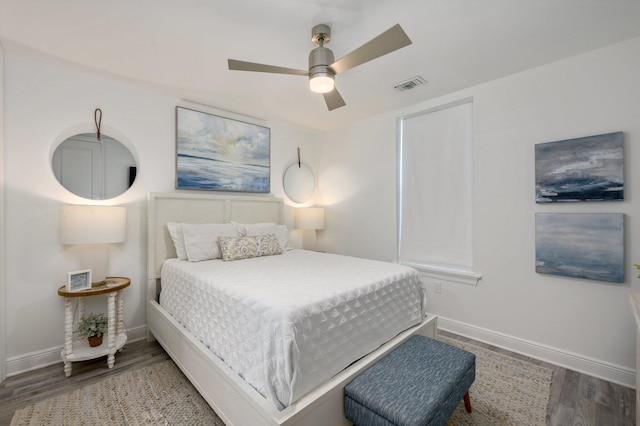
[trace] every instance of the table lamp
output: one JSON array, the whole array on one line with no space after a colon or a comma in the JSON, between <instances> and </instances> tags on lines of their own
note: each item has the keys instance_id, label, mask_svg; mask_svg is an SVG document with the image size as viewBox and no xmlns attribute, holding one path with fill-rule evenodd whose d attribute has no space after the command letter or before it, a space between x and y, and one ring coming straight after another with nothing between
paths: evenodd
<instances>
[{"instance_id":1,"label":"table lamp","mask_svg":"<svg viewBox=\"0 0 640 426\"><path fill-rule=\"evenodd\" d=\"M67 245L92 245L93 247L82 248L82 252L85 257L84 261L92 270L93 282L103 282L108 270L109 260L108 244L125 242L126 218L126 208L114 206L82 205L63 205L61 213L61 243Z\"/></svg>"},{"instance_id":2,"label":"table lamp","mask_svg":"<svg viewBox=\"0 0 640 426\"><path fill-rule=\"evenodd\" d=\"M316 248L316 230L320 230L324 229L325 215L325 210L321 207L314 207L310 208L300 208L295 210L294 227L296 229L307 231L303 236L303 248L313 250Z\"/></svg>"}]
</instances>

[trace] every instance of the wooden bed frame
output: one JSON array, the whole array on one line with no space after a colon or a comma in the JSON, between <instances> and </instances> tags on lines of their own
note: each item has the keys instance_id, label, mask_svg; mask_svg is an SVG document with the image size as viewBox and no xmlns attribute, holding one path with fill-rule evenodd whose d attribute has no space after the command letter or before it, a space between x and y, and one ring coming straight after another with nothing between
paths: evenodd
<instances>
[{"instance_id":1,"label":"wooden bed frame","mask_svg":"<svg viewBox=\"0 0 640 426\"><path fill-rule=\"evenodd\" d=\"M283 224L284 204L282 199L266 196L227 196L186 193L150 193L148 198L148 282L147 328L149 340L157 339L204 398L228 426L265 425L302 425L307 426L350 425L343 412L343 388L354 378L413 334L436 337L437 317L429 315L418 325L401 333L375 351L359 360L284 410L279 411L252 387L226 365L159 305L160 276L163 260L177 256L166 226L166 222L199 223L224 223L232 221L244 223L273 222Z\"/></svg>"}]
</instances>

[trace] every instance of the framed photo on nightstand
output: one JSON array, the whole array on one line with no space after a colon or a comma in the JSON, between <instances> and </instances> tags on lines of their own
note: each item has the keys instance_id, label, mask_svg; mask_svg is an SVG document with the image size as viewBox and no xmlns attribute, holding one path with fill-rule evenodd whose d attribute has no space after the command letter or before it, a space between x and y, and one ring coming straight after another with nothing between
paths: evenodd
<instances>
[{"instance_id":1,"label":"framed photo on nightstand","mask_svg":"<svg viewBox=\"0 0 640 426\"><path fill-rule=\"evenodd\" d=\"M68 292L72 292L90 289L92 285L91 275L92 271L89 269L85 270L81 270L67 273L67 278L66 289Z\"/></svg>"}]
</instances>

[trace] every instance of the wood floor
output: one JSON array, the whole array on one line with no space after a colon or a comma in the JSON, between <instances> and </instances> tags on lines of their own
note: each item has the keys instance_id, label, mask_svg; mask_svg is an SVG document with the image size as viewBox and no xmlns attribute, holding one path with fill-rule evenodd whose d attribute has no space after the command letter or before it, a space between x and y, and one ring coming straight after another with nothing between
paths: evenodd
<instances>
[{"instance_id":1,"label":"wood floor","mask_svg":"<svg viewBox=\"0 0 640 426\"><path fill-rule=\"evenodd\" d=\"M440 330L441 335L473 343L482 347L554 370L550 399L547 411L547 425L552 426L630 426L635 425L636 406L635 401L635 390L544 362L525 356L459 336Z\"/></svg>"},{"instance_id":2,"label":"wood floor","mask_svg":"<svg viewBox=\"0 0 640 426\"><path fill-rule=\"evenodd\" d=\"M20 408L56 395L70 392L76 389L99 381L108 376L142 368L169 358L165 351L157 342L149 343L143 340L128 343L116 355L116 362L112 369L107 368L106 356L88 361L76 362L72 363L72 374L69 378L65 377L62 363L46 367L7 378L0 386L0 426L9 425L14 412Z\"/></svg>"},{"instance_id":3,"label":"wood floor","mask_svg":"<svg viewBox=\"0 0 640 426\"><path fill-rule=\"evenodd\" d=\"M442 331L442 335L470 342L495 351L553 369L554 375L548 411L547 426L635 426L635 391L631 389L559 367ZM73 363L73 375L67 379L64 375L62 363L7 378L0 386L0 426L9 425L15 410L58 394L66 393L83 386L100 380L107 376L141 368L168 358L168 356L158 344L140 341L129 343L117 354L114 369L108 370L106 364L106 357L88 361Z\"/></svg>"}]
</instances>

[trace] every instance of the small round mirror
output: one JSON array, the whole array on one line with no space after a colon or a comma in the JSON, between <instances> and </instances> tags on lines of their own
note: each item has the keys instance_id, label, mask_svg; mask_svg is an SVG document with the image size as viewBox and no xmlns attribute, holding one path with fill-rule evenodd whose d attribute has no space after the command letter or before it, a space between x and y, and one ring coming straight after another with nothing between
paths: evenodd
<instances>
[{"instance_id":1,"label":"small round mirror","mask_svg":"<svg viewBox=\"0 0 640 426\"><path fill-rule=\"evenodd\" d=\"M89 199L102 200L113 198L122 194L132 185L136 177L137 167L135 159L129 150L120 142L106 135L102 135L99 141L95 133L86 133L72 136L63 141L55 150L52 160L52 169L57 180L68 190L78 196Z\"/></svg>"},{"instance_id":2,"label":"small round mirror","mask_svg":"<svg viewBox=\"0 0 640 426\"><path fill-rule=\"evenodd\" d=\"M304 203L310 200L314 194L315 186L315 179L312 170L304 164L294 163L285 170L283 182L285 192L291 200L297 203Z\"/></svg>"}]
</instances>

